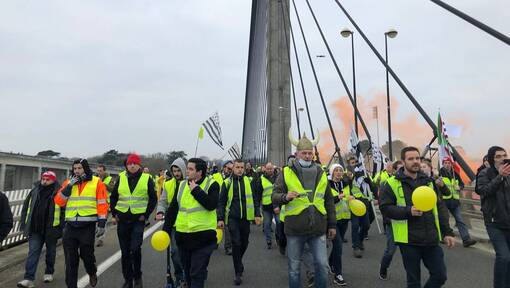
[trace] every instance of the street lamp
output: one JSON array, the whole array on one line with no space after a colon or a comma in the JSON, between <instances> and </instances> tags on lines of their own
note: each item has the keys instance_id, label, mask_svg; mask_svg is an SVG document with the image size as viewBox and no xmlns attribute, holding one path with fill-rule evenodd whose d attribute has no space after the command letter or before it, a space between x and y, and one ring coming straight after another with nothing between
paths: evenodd
<instances>
[{"instance_id":1,"label":"street lamp","mask_svg":"<svg viewBox=\"0 0 510 288\"><path fill-rule=\"evenodd\" d=\"M389 84L389 72L387 68L386 69L386 78L387 106L388 128L388 133L389 157L391 161L393 159L392 142L391 121L391 113L390 109L391 107L390 103ZM394 38L397 36L398 32L394 29L389 29L388 31L384 33L385 37L385 61L387 66L388 64L388 44L387 46L388 37L390 38Z\"/></svg>"},{"instance_id":2,"label":"street lamp","mask_svg":"<svg viewBox=\"0 0 510 288\"><path fill-rule=\"evenodd\" d=\"M343 28L340 33L342 37L346 38L351 37L352 62L353 76L353 87L354 109L354 120L355 126L354 124L356 136L357 135L358 137L358 124L357 103L356 83L355 70L355 60L354 39L354 32L347 28Z\"/></svg>"},{"instance_id":3,"label":"street lamp","mask_svg":"<svg viewBox=\"0 0 510 288\"><path fill-rule=\"evenodd\" d=\"M303 110L305 109L301 107L301 108L298 109L297 119L297 123L300 123L300 116L301 112L305 111ZM301 137L301 135L299 135L297 136ZM299 133L300 134L300 130Z\"/></svg>"}]
</instances>

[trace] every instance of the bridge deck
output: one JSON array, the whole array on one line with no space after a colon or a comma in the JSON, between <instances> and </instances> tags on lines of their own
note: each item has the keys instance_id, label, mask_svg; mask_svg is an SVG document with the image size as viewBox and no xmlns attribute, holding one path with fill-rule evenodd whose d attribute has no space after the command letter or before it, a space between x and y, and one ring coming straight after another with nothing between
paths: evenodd
<instances>
[{"instance_id":1,"label":"bridge deck","mask_svg":"<svg viewBox=\"0 0 510 288\"><path fill-rule=\"evenodd\" d=\"M350 287L405 287L405 278L400 253L396 254L390 269L390 278L387 282L379 280L378 275L379 261L385 246L385 235L377 235L377 230L374 224L370 232L370 239L365 243L366 248L365 255L362 259L355 259L352 255L349 230L347 234L349 241L344 247L343 263L344 267L344 277ZM267 251L261 227L252 226L251 241L244 260L245 268L244 282L241 287L287 287L287 263L286 258L280 255L277 249ZM492 283L493 255L475 248L457 247L451 250L445 249L445 255L448 271L448 281L445 287L490 287ZM143 278L145 287L164 287L165 281L165 254L154 251L150 246L149 237L144 241L143 252ZM233 266L231 257L224 254L222 248L213 253L209 269L209 276L205 287L233 287ZM61 246L57 249L57 258L55 280L52 284L42 284L42 277L44 270L44 255L40 260L37 276L36 287L65 287L64 280L64 258ZM120 261L116 261L99 278L98 287L121 287L123 282ZM96 255L98 264L102 263L118 251L119 247L115 227L108 232L104 246L96 249ZM24 262L0 273L0 287L16 287L16 283L23 278L24 268ZM85 275L82 263L80 263L80 276ZM425 281L427 274L424 267L421 275Z\"/></svg>"}]
</instances>

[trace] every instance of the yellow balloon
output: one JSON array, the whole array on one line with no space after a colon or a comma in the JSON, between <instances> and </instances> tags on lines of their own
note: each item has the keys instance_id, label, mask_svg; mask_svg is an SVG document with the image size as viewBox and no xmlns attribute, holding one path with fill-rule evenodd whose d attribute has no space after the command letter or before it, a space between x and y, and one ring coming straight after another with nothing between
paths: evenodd
<instances>
[{"instance_id":1,"label":"yellow balloon","mask_svg":"<svg viewBox=\"0 0 510 288\"><path fill-rule=\"evenodd\" d=\"M153 234L151 240L151 244L154 250L159 251L163 251L167 249L169 247L170 243L170 238L167 232L160 230L162 231L158 231Z\"/></svg>"},{"instance_id":2,"label":"yellow balloon","mask_svg":"<svg viewBox=\"0 0 510 288\"><path fill-rule=\"evenodd\" d=\"M437 202L437 196L434 190L431 188L427 186L420 186L414 190L412 194L412 198L413 206L419 210L425 212L432 210L435 206Z\"/></svg>"},{"instance_id":3,"label":"yellow balloon","mask_svg":"<svg viewBox=\"0 0 510 288\"><path fill-rule=\"evenodd\" d=\"M223 236L223 229L218 229L220 228L216 229L217 244L220 244L222 240Z\"/></svg>"},{"instance_id":4,"label":"yellow balloon","mask_svg":"<svg viewBox=\"0 0 510 288\"><path fill-rule=\"evenodd\" d=\"M355 199L349 201L349 207L352 212L355 216L362 216L366 214L366 208L365 204L362 201Z\"/></svg>"}]
</instances>

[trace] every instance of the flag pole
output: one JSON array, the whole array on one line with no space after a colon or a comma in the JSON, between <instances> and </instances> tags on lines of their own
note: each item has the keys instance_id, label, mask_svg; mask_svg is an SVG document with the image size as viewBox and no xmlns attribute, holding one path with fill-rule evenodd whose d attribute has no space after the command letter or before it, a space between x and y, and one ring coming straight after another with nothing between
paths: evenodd
<instances>
[{"instance_id":1,"label":"flag pole","mask_svg":"<svg viewBox=\"0 0 510 288\"><path fill-rule=\"evenodd\" d=\"M194 156L195 157L196 157L199 143L199 136L197 136L196 145Z\"/></svg>"}]
</instances>

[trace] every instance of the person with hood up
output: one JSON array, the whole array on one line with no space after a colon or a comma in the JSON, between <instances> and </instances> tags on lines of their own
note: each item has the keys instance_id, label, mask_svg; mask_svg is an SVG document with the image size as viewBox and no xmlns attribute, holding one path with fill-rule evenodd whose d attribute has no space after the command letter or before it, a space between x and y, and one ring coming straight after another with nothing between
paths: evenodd
<instances>
[{"instance_id":1,"label":"person with hood up","mask_svg":"<svg viewBox=\"0 0 510 288\"><path fill-rule=\"evenodd\" d=\"M79 259L82 258L86 271L89 276L89 284L94 288L97 284L97 273L96 261L94 253L94 236L98 238L104 235L109 205L107 201L107 190L105 186L98 177L94 176L86 159L78 159L73 162L71 178L64 181L54 199L55 203L62 208L65 208L65 225L62 243L64 248L66 269L65 281L68 288L77 288Z\"/></svg>"},{"instance_id":2,"label":"person with hood up","mask_svg":"<svg viewBox=\"0 0 510 288\"><path fill-rule=\"evenodd\" d=\"M63 209L54 203L54 198L59 186L56 175L53 171L47 171L41 174L41 180L35 183L24 202L21 214L21 229L28 238L29 248L28 255L26 260L24 280L18 282L17 287L34 287L35 275L41 252L44 245L46 246L46 267L43 279L44 283L49 283L53 281L53 277L56 253L56 249L57 239L62 236L63 216Z\"/></svg>"},{"instance_id":3,"label":"person with hood up","mask_svg":"<svg viewBox=\"0 0 510 288\"><path fill-rule=\"evenodd\" d=\"M161 196L158 202L156 218L159 221L164 220L164 217L167 210L174 197L176 197L178 188L180 184L186 177L186 164L183 158L178 158L173 161L170 167L170 171L172 178L166 181L163 186ZM170 235L172 244L170 248L172 261L174 265L174 271L176 278L177 283L184 282L184 277L183 270L179 254L178 247L175 240L175 227L173 227Z\"/></svg>"},{"instance_id":4,"label":"person with hood up","mask_svg":"<svg viewBox=\"0 0 510 288\"><path fill-rule=\"evenodd\" d=\"M119 178L112 191L110 199L112 215L117 226L117 233L122 255L121 259L123 276L125 281L122 288L143 288L141 265L142 256L141 251L145 222L153 211L157 203L157 197L154 184L149 174L143 172L141 164L141 159L139 155L135 154L129 154L125 163L126 170L119 174Z\"/></svg>"},{"instance_id":5,"label":"person with hood up","mask_svg":"<svg viewBox=\"0 0 510 288\"><path fill-rule=\"evenodd\" d=\"M510 249L510 217L509 213L510 209L510 166L507 153L502 147L494 146L488 150L487 159L490 166L480 171L478 175L478 181L476 191L481 197L481 203L486 229L496 254L494 266L493 283L493 287L497 288L510 287Z\"/></svg>"}]
</instances>

